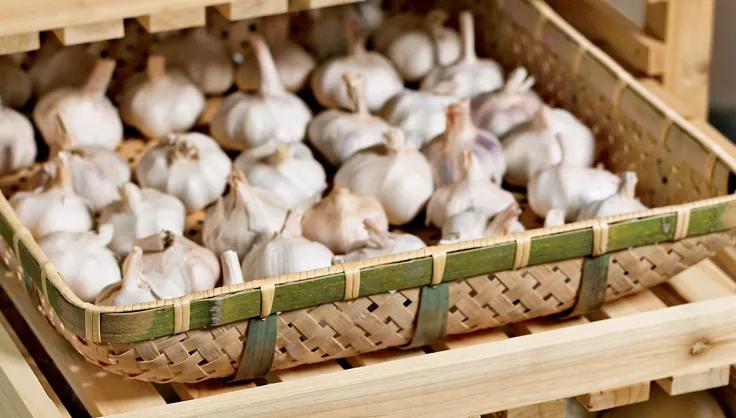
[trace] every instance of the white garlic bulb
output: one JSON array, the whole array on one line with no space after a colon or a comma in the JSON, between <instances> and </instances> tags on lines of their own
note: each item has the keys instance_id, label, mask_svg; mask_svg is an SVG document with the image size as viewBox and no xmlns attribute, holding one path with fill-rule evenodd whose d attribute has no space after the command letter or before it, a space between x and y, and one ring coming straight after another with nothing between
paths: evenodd
<instances>
[{"instance_id":1,"label":"white garlic bulb","mask_svg":"<svg viewBox=\"0 0 736 418\"><path fill-rule=\"evenodd\" d=\"M39 242L39 246L59 270L63 279L74 293L81 299L87 302L94 302L105 287L120 282L121 278L121 273L115 256L107 247L113 236L113 226L106 224L101 224L98 232L55 232L45 236Z\"/></svg>"},{"instance_id":2,"label":"white garlic bulb","mask_svg":"<svg viewBox=\"0 0 736 418\"><path fill-rule=\"evenodd\" d=\"M373 35L372 42L375 49L384 53L396 38L401 36L403 33L418 29L420 29L425 21L422 16L412 13L399 13L386 17L378 27Z\"/></svg>"},{"instance_id":3,"label":"white garlic bulb","mask_svg":"<svg viewBox=\"0 0 736 418\"><path fill-rule=\"evenodd\" d=\"M361 247L348 253L349 254L335 256L333 260L334 264L340 264L384 256L404 252L418 250L427 246L421 239L414 235L406 233L392 232L382 230L374 225L370 220L365 220L365 226L370 237L363 243Z\"/></svg>"},{"instance_id":4,"label":"white garlic bulb","mask_svg":"<svg viewBox=\"0 0 736 418\"><path fill-rule=\"evenodd\" d=\"M221 254L220 258L223 282L221 286L230 286L244 283L244 279L240 260L236 252L229 249Z\"/></svg>"},{"instance_id":5,"label":"white garlic bulb","mask_svg":"<svg viewBox=\"0 0 736 418\"><path fill-rule=\"evenodd\" d=\"M285 220L288 205L276 194L271 190L250 185L241 172L234 170L228 178L229 188L228 192L217 200L216 204L208 210L204 221L202 234L204 245L216 253L221 253L228 250L235 250L241 259L250 251L253 245L259 237L270 235L280 230Z\"/></svg>"},{"instance_id":6,"label":"white garlic bulb","mask_svg":"<svg viewBox=\"0 0 736 418\"><path fill-rule=\"evenodd\" d=\"M82 232L90 230L93 225L93 220L89 210L83 199L74 193L71 175L67 161L62 155L53 160L56 165L54 177L45 186L30 192L19 192L12 196L10 203L22 224L26 226L32 233L34 237L39 238L57 231L76 232Z\"/></svg>"},{"instance_id":7,"label":"white garlic bulb","mask_svg":"<svg viewBox=\"0 0 736 418\"><path fill-rule=\"evenodd\" d=\"M421 80L437 65L445 66L453 64L460 58L461 50L461 40L459 35L455 30L444 26L447 16L446 12L439 10L434 10L427 15L424 27L404 32L394 39L386 49L386 56L392 61L405 81L412 82Z\"/></svg>"},{"instance_id":8,"label":"white garlic bulb","mask_svg":"<svg viewBox=\"0 0 736 418\"><path fill-rule=\"evenodd\" d=\"M101 49L102 43L56 47L50 42L43 42L41 47L29 71L35 95L41 97L54 90L64 87L82 87L98 62L98 50Z\"/></svg>"},{"instance_id":9,"label":"white garlic bulb","mask_svg":"<svg viewBox=\"0 0 736 418\"><path fill-rule=\"evenodd\" d=\"M320 153L333 165L339 165L359 151L381 143L384 134L390 127L384 120L378 117L371 115L365 102L363 77L359 73L347 72L342 77L352 103L351 112L334 109L325 110L316 116L309 125L308 132L308 139Z\"/></svg>"},{"instance_id":10,"label":"white garlic bulb","mask_svg":"<svg viewBox=\"0 0 736 418\"><path fill-rule=\"evenodd\" d=\"M164 38L160 43L153 46L153 53L163 55L170 67L180 69L206 94L221 94L227 91L233 83L234 75L233 63L225 42L221 39L207 32L206 28L197 28L185 33Z\"/></svg>"},{"instance_id":11,"label":"white garlic bulb","mask_svg":"<svg viewBox=\"0 0 736 418\"><path fill-rule=\"evenodd\" d=\"M160 140L157 145L151 148L140 158L135 171L139 184L144 187L150 187L177 197L184 203L188 211L200 210L220 196L225 188L228 174L231 168L231 161L214 140L204 134L193 132L184 134L170 134Z\"/></svg>"},{"instance_id":12,"label":"white garlic bulb","mask_svg":"<svg viewBox=\"0 0 736 418\"><path fill-rule=\"evenodd\" d=\"M290 212L281 231L256 244L244 259L242 266L245 281L247 281L312 270L327 267L332 264L333 253L324 245L318 242L312 241L303 237L300 224L302 216L300 212Z\"/></svg>"},{"instance_id":13,"label":"white garlic bulb","mask_svg":"<svg viewBox=\"0 0 736 418\"><path fill-rule=\"evenodd\" d=\"M430 88L444 81L450 81L455 82L456 87L451 93L464 98L471 97L500 88L503 84L503 71L498 63L490 59L479 59L475 50L475 32L472 12L462 11L459 16L463 52L461 58L452 65L436 67L422 80L422 89Z\"/></svg>"},{"instance_id":14,"label":"white garlic bulb","mask_svg":"<svg viewBox=\"0 0 736 418\"><path fill-rule=\"evenodd\" d=\"M461 178L457 182L441 186L434 192L427 205L427 223L442 229L447 219L457 214L473 209L485 214L489 219L516 202L512 194L490 181L481 168L476 157L469 151L463 155L464 165Z\"/></svg>"},{"instance_id":15,"label":"white garlic bulb","mask_svg":"<svg viewBox=\"0 0 736 418\"><path fill-rule=\"evenodd\" d=\"M434 180L436 186L450 184L457 181L464 175L465 153L469 151L478 159L479 165L488 178L495 183L500 184L506 169L506 160L500 143L497 138L489 132L479 129L473 124L470 114L470 107L468 99L461 102L448 105L446 113L446 130L423 149L433 169Z\"/></svg>"},{"instance_id":16,"label":"white garlic bulb","mask_svg":"<svg viewBox=\"0 0 736 418\"><path fill-rule=\"evenodd\" d=\"M22 114L8 107L3 106L4 102L0 101L0 175L4 175L30 165L34 163L37 153L37 148L34 136L33 128L29 120Z\"/></svg>"},{"instance_id":17,"label":"white garlic bulb","mask_svg":"<svg viewBox=\"0 0 736 418\"><path fill-rule=\"evenodd\" d=\"M99 222L113 225L114 233L109 248L119 256L123 256L130 252L136 239L144 237L166 230L176 234L182 234L185 226L186 211L184 205L175 197L150 188L141 189L133 183L125 183L119 187L120 200L109 205L102 210L99 218Z\"/></svg>"},{"instance_id":18,"label":"white garlic bulb","mask_svg":"<svg viewBox=\"0 0 736 418\"><path fill-rule=\"evenodd\" d=\"M336 254L344 254L360 247L361 243L370 237L364 224L365 220L370 220L379 230L388 230L388 221L384 210L379 202L375 198L351 193L347 188L335 187L324 199L305 213L302 223L303 233L306 238L323 244Z\"/></svg>"},{"instance_id":19,"label":"white garlic bulb","mask_svg":"<svg viewBox=\"0 0 736 418\"><path fill-rule=\"evenodd\" d=\"M445 221L442 227L442 237L440 243L444 244L505 235L514 232L520 232L525 230L524 226L519 222L519 215L522 212L515 201L502 211L494 216L489 216L487 212L481 209L470 208L464 211L451 216Z\"/></svg>"},{"instance_id":20,"label":"white garlic bulb","mask_svg":"<svg viewBox=\"0 0 736 418\"><path fill-rule=\"evenodd\" d=\"M0 56L0 101L7 106L14 108L20 108L29 100L32 94L32 85L30 76L16 63L10 57Z\"/></svg>"},{"instance_id":21,"label":"white garlic bulb","mask_svg":"<svg viewBox=\"0 0 736 418\"><path fill-rule=\"evenodd\" d=\"M292 92L297 92L304 88L316 64L315 59L298 44L289 39L289 15L284 14L261 19L259 23L259 30L263 35L271 52L280 79L285 88ZM236 83L239 89L247 91L257 91L260 86L260 72L258 68L257 60L252 53L244 56L243 61L238 67L235 78Z\"/></svg>"},{"instance_id":22,"label":"white garlic bulb","mask_svg":"<svg viewBox=\"0 0 736 418\"><path fill-rule=\"evenodd\" d=\"M561 226L565 224L565 212L563 209L559 209L555 208L557 209L552 209L548 211L543 224L544 228L556 227Z\"/></svg>"},{"instance_id":23,"label":"white garlic bulb","mask_svg":"<svg viewBox=\"0 0 736 418\"><path fill-rule=\"evenodd\" d=\"M311 118L311 112L304 102L297 96L288 92L282 85L272 57L266 44L260 35L253 33L248 36L248 41L255 54L261 78L258 93L235 92L228 97L215 116L210 127L213 137L225 148L241 150L262 145L268 142L290 143L302 141L307 125Z\"/></svg>"},{"instance_id":24,"label":"white garlic bulb","mask_svg":"<svg viewBox=\"0 0 736 418\"><path fill-rule=\"evenodd\" d=\"M320 65L315 71L311 79L312 90L319 103L326 107L333 108L350 108L354 102L351 98L343 80L343 74L350 72L358 73L363 77L365 85L364 92L366 105L369 111L378 111L392 97L403 89L403 82L393 65L383 56L376 52L370 52L365 49L363 36L355 32L359 31L348 21L347 26L352 39L349 55L334 58Z\"/></svg>"},{"instance_id":25,"label":"white garlic bulb","mask_svg":"<svg viewBox=\"0 0 736 418\"><path fill-rule=\"evenodd\" d=\"M33 119L47 144L52 148L57 148L67 134L71 145L97 145L113 150L122 142L123 132L122 122L115 107L105 95L106 90L112 76L116 61L105 59L98 61L86 82L82 87L65 87L54 90L40 98L33 111ZM63 113L66 132L62 131L58 123L58 117Z\"/></svg>"},{"instance_id":26,"label":"white garlic bulb","mask_svg":"<svg viewBox=\"0 0 736 418\"><path fill-rule=\"evenodd\" d=\"M534 77L530 76L524 67L519 67L512 72L503 87L497 90L481 94L472 99L471 106L474 123L480 128L488 131L501 138L514 128L530 120L542 105L542 100L531 88L535 83Z\"/></svg>"},{"instance_id":27,"label":"white garlic bulb","mask_svg":"<svg viewBox=\"0 0 736 418\"><path fill-rule=\"evenodd\" d=\"M638 180L636 173L632 171L625 171L621 177L621 183L618 192L613 195L602 200L593 202L583 207L578 215L577 219L582 220L623 214L633 212L642 211L647 209L635 195L635 191Z\"/></svg>"},{"instance_id":28,"label":"white garlic bulb","mask_svg":"<svg viewBox=\"0 0 736 418\"><path fill-rule=\"evenodd\" d=\"M270 143L258 148L244 151L234 162L234 168L243 172L250 183L255 186L271 190L284 200L289 208L305 210L313 204L320 200L322 193L327 187L325 170L320 163L316 161L308 147L301 143L287 144L277 144Z\"/></svg>"},{"instance_id":29,"label":"white garlic bulb","mask_svg":"<svg viewBox=\"0 0 736 418\"><path fill-rule=\"evenodd\" d=\"M559 163L536 174L529 183L527 190L530 207L540 218L545 218L551 209L563 209L567 222L576 219L581 208L593 202L608 198L617 192L621 181L618 176L602 168L592 168L568 164L564 147L560 146L563 150L562 157Z\"/></svg>"},{"instance_id":30,"label":"white garlic bulb","mask_svg":"<svg viewBox=\"0 0 736 418\"><path fill-rule=\"evenodd\" d=\"M385 142L382 147L377 147L354 154L337 172L334 181L335 186L347 188L355 193L375 197L382 205L391 224L402 225L411 221L422 209L432 194L433 190L432 169L424 155L416 149L412 143L408 143L401 130L393 129L385 133Z\"/></svg>"},{"instance_id":31,"label":"white garlic bulb","mask_svg":"<svg viewBox=\"0 0 736 418\"><path fill-rule=\"evenodd\" d=\"M420 148L444 132L446 128L446 110L449 105L458 101L457 97L445 93L447 83L436 86L432 91L407 89L391 98L382 109L381 114L388 123L401 129L409 139Z\"/></svg>"},{"instance_id":32,"label":"white garlic bulb","mask_svg":"<svg viewBox=\"0 0 736 418\"><path fill-rule=\"evenodd\" d=\"M177 70L167 70L165 59L161 56L153 55L148 58L147 70L143 73L137 74L126 83L121 94L120 107L120 113L123 121L137 129L147 137L152 138L158 138L168 133L188 131L194 125L205 106L205 98L201 91L181 72Z\"/></svg>"}]
</instances>

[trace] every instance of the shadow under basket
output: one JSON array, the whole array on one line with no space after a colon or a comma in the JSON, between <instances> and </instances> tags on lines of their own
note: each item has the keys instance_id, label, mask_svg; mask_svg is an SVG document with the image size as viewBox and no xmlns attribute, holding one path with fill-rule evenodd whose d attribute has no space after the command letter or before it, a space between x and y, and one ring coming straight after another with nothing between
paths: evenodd
<instances>
[{"instance_id":1,"label":"shadow under basket","mask_svg":"<svg viewBox=\"0 0 736 418\"><path fill-rule=\"evenodd\" d=\"M129 306L103 307L86 303L73 295L25 227L21 225L5 198L0 196L0 234L4 239L4 258L39 302L41 311L81 354L107 371L132 378L157 382L193 382L222 377L248 379L276 370L395 347L414 347L433 343L448 334L461 334L548 315L579 315L610 301L658 284L734 242L736 222L736 197L729 194L736 162L715 143L645 90L634 78L562 20L542 1L406 2L405 7L444 7L455 11L463 5L475 10L480 54L498 59L507 70L522 64L536 77L538 90L549 103L572 111L593 129L604 153L604 164L613 171L635 170L639 178L639 196L652 210L489 239L431 247L422 250L192 294L182 298ZM228 26L222 26L218 33L228 34Z\"/></svg>"}]
</instances>

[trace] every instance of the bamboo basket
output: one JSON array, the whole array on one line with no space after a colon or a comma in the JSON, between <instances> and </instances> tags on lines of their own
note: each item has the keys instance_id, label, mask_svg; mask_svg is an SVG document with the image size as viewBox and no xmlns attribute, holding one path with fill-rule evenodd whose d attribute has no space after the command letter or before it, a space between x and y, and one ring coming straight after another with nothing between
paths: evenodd
<instances>
[{"instance_id":1,"label":"bamboo basket","mask_svg":"<svg viewBox=\"0 0 736 418\"><path fill-rule=\"evenodd\" d=\"M0 232L5 242L5 259L38 302L40 310L82 356L110 372L141 380L160 382L195 382L218 377L252 378L266 372L395 347L414 347L429 344L449 334L461 334L548 315L578 315L611 301L662 282L734 241L733 229L736 225L736 197L730 195L736 162L717 145L640 86L635 79L563 21L558 15L541 1L437 1L429 5L418 2L396 2L395 8L468 7L476 12L480 53L498 59L507 69L524 64L537 79L537 90L551 103L569 109L591 126L604 149L603 160L612 171L635 170L640 178L639 195L650 211L569 224L559 228L537 229L518 234L451 245L429 247L423 250L201 292L177 299L127 306L103 307L83 302L71 292L24 226L20 224L5 198L0 196ZM243 23L216 23L210 29L228 38L233 49L239 49L238 35L243 29ZM130 69L136 66L135 48L120 48L110 54ZM0 181L6 192L23 187L33 173L25 172ZM120 151L133 163L146 144L128 140ZM130 32L120 45L144 44L146 40L140 33ZM189 217L189 232L196 235L201 213Z\"/></svg>"}]
</instances>

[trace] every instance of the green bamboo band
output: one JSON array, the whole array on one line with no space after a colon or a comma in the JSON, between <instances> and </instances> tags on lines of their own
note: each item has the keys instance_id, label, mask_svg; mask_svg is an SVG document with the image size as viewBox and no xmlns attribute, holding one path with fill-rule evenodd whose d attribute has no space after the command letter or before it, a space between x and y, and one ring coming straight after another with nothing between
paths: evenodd
<instances>
[{"instance_id":1,"label":"green bamboo band","mask_svg":"<svg viewBox=\"0 0 736 418\"><path fill-rule=\"evenodd\" d=\"M445 336L449 307L449 283L441 283L434 286L429 285L422 287L420 298L414 335L411 341L406 345L400 348L407 349L430 345L440 340Z\"/></svg>"},{"instance_id":2,"label":"green bamboo band","mask_svg":"<svg viewBox=\"0 0 736 418\"><path fill-rule=\"evenodd\" d=\"M277 331L277 314L272 314L263 319L257 318L251 318L248 323L247 334L242 353L240 365L236 373L231 382L236 382L245 380L249 380L265 375L271 368L273 360L275 348Z\"/></svg>"},{"instance_id":3,"label":"green bamboo band","mask_svg":"<svg viewBox=\"0 0 736 418\"><path fill-rule=\"evenodd\" d=\"M585 257L582 269L581 279L576 304L568 311L559 315L566 318L579 316L599 308L603 304L608 284L608 268L610 256L607 254L595 257Z\"/></svg>"}]
</instances>

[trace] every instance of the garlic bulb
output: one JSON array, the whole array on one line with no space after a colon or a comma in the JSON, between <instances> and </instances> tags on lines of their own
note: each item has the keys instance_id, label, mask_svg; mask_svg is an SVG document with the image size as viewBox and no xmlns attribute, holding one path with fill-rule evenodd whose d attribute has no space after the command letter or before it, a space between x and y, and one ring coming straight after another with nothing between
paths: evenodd
<instances>
[{"instance_id":1,"label":"garlic bulb","mask_svg":"<svg viewBox=\"0 0 736 418\"><path fill-rule=\"evenodd\" d=\"M208 210L204 221L202 234L204 245L216 253L221 253L228 250L235 250L241 259L250 251L254 243L260 236L272 234L280 230L283 225L287 210L287 204L276 194L271 190L250 185L241 172L234 170L228 178L229 190L226 194L218 199L215 205Z\"/></svg>"},{"instance_id":2,"label":"garlic bulb","mask_svg":"<svg viewBox=\"0 0 736 418\"><path fill-rule=\"evenodd\" d=\"M333 260L334 264L340 264L384 256L404 252L418 250L427 246L421 239L414 235L406 233L394 232L389 232L376 227L370 220L366 220L365 224L369 237L359 248L344 255L335 256Z\"/></svg>"},{"instance_id":3,"label":"garlic bulb","mask_svg":"<svg viewBox=\"0 0 736 418\"><path fill-rule=\"evenodd\" d=\"M389 124L400 128L410 140L420 148L445 131L446 127L446 110L449 105L458 101L457 97L443 93L448 84L440 84L430 91L406 89L389 100L381 111L381 115Z\"/></svg>"},{"instance_id":4,"label":"garlic bulb","mask_svg":"<svg viewBox=\"0 0 736 418\"><path fill-rule=\"evenodd\" d=\"M270 190L277 194L286 204L290 208L305 210L313 204L320 200L322 193L327 187L326 176L324 169L320 163L315 160L309 148L301 143L280 144L276 147L269 145L245 151L234 161L234 168L244 173L249 182L255 186Z\"/></svg>"},{"instance_id":5,"label":"garlic bulb","mask_svg":"<svg viewBox=\"0 0 736 418\"><path fill-rule=\"evenodd\" d=\"M0 56L0 101L6 105L13 108L20 108L29 100L32 94L32 85L30 76L17 64L10 57Z\"/></svg>"},{"instance_id":6,"label":"garlic bulb","mask_svg":"<svg viewBox=\"0 0 736 418\"><path fill-rule=\"evenodd\" d=\"M503 71L498 63L490 59L479 59L475 50L475 32L472 12L465 11L460 13L459 17L463 51L460 59L452 65L436 67L422 81L422 89L430 88L444 81L452 81L457 84L452 94L465 98L498 89L503 85Z\"/></svg>"},{"instance_id":7,"label":"garlic bulb","mask_svg":"<svg viewBox=\"0 0 736 418\"><path fill-rule=\"evenodd\" d=\"M247 281L312 270L327 267L332 264L333 253L324 245L318 242L311 241L302 236L301 225L301 213L295 212L290 212L283 227L280 232L267 239L257 243L244 259L242 266L244 273L244 279Z\"/></svg>"},{"instance_id":8,"label":"garlic bulb","mask_svg":"<svg viewBox=\"0 0 736 418\"><path fill-rule=\"evenodd\" d=\"M312 90L319 103L326 107L333 108L349 108L354 103L342 78L344 73L353 72L362 75L365 83L364 94L367 108L371 111L378 111L392 97L403 89L403 83L399 75L391 63L383 56L376 52L370 52L365 49L363 36L358 34L353 22L348 21L347 25L351 38L350 54L332 59L320 65L315 71L311 79Z\"/></svg>"},{"instance_id":9,"label":"garlic bulb","mask_svg":"<svg viewBox=\"0 0 736 418\"><path fill-rule=\"evenodd\" d=\"M223 281L222 286L230 286L244 283L244 279L242 270L240 260L236 252L231 250L229 250L222 253L220 257L221 266Z\"/></svg>"},{"instance_id":10,"label":"garlic bulb","mask_svg":"<svg viewBox=\"0 0 736 418\"><path fill-rule=\"evenodd\" d=\"M259 28L265 39L272 54L279 78L286 89L292 92L297 92L304 88L312 71L316 65L315 59L299 45L289 39L289 15L279 15L261 19ZM252 53L245 56L236 73L235 80L239 89L247 91L257 91L260 86L260 73L256 59Z\"/></svg>"},{"instance_id":11,"label":"garlic bulb","mask_svg":"<svg viewBox=\"0 0 736 418\"><path fill-rule=\"evenodd\" d=\"M441 186L434 192L427 205L427 224L442 228L447 220L453 216L471 209L476 210L486 215L488 219L499 213L515 202L513 195L490 181L481 168L476 157L470 152L466 152L463 157L464 165L462 176L457 182Z\"/></svg>"},{"instance_id":12,"label":"garlic bulb","mask_svg":"<svg viewBox=\"0 0 736 418\"><path fill-rule=\"evenodd\" d=\"M97 145L113 150L121 143L123 135L122 123L115 107L105 95L105 91L110 81L116 61L105 59L99 60L83 87L65 87L52 91L40 98L33 111L33 119L47 144L52 148L59 147L59 142L67 140L63 138L68 134L71 145ZM62 132L58 123L58 117L63 113L66 132Z\"/></svg>"},{"instance_id":13,"label":"garlic bulb","mask_svg":"<svg viewBox=\"0 0 736 418\"><path fill-rule=\"evenodd\" d=\"M459 35L455 30L443 26L448 16L445 11L435 10L427 15L424 27L404 32L394 39L386 49L386 55L394 64L405 81L413 82L418 81L425 77L435 66L440 65L444 66L453 64L459 59L461 51L461 40Z\"/></svg>"},{"instance_id":14,"label":"garlic bulb","mask_svg":"<svg viewBox=\"0 0 736 418\"><path fill-rule=\"evenodd\" d=\"M334 181L335 186L346 188L358 194L375 197L382 205L391 224L402 225L411 221L423 208L433 191L432 169L423 154L416 149L412 144L407 142L402 132L396 128L385 133L385 144L381 147L374 148L355 154L337 171Z\"/></svg>"},{"instance_id":15,"label":"garlic bulb","mask_svg":"<svg viewBox=\"0 0 736 418\"><path fill-rule=\"evenodd\" d=\"M188 131L194 125L205 106L205 99L203 94L184 74L177 70L167 71L165 60L162 56L153 55L148 58L147 72L136 75L127 82L121 94L120 113L124 122L134 127L149 138L157 138L171 132L179 132Z\"/></svg>"},{"instance_id":16,"label":"garlic bulb","mask_svg":"<svg viewBox=\"0 0 736 418\"><path fill-rule=\"evenodd\" d=\"M575 220L581 208L593 202L608 198L618 191L621 178L602 168L593 168L567 164L567 155L561 144L560 146L563 150L562 157L559 163L536 174L529 183L527 190L530 207L538 216L544 218L551 209L562 209L565 213L565 220L570 221Z\"/></svg>"},{"instance_id":17,"label":"garlic bulb","mask_svg":"<svg viewBox=\"0 0 736 418\"><path fill-rule=\"evenodd\" d=\"M464 175L465 153L471 151L485 174L495 183L500 184L506 169L506 162L501 145L497 138L490 133L475 127L471 119L469 101L465 100L461 102L448 105L446 113L446 131L426 146L424 151L433 169L435 186L450 184L459 180Z\"/></svg>"},{"instance_id":18,"label":"garlic bulb","mask_svg":"<svg viewBox=\"0 0 736 418\"><path fill-rule=\"evenodd\" d=\"M153 46L153 53L163 55L171 68L181 69L205 94L222 94L228 90L233 83L234 76L233 63L225 42L219 38L207 32L206 28L196 28L189 32L164 38L160 43Z\"/></svg>"},{"instance_id":19,"label":"garlic bulb","mask_svg":"<svg viewBox=\"0 0 736 418\"><path fill-rule=\"evenodd\" d=\"M120 200L104 208L99 218L99 222L113 225L114 233L109 246L118 256L124 256L132 250L134 240L166 230L176 234L182 234L185 226L186 211L184 206L177 198L150 188L141 189L133 183L126 183L120 186Z\"/></svg>"},{"instance_id":20,"label":"garlic bulb","mask_svg":"<svg viewBox=\"0 0 736 418\"><path fill-rule=\"evenodd\" d=\"M485 230L484 237L492 237L504 235L517 232L522 232L526 230L523 224L519 221L519 217L522 211L521 210L516 202L515 202L492 218Z\"/></svg>"},{"instance_id":21,"label":"garlic bulb","mask_svg":"<svg viewBox=\"0 0 736 418\"><path fill-rule=\"evenodd\" d=\"M219 280L220 268L217 257L208 250L183 237L174 234L168 231L158 233L135 241L133 249L123 263L123 278L120 284L110 286L101 293L97 300L98 305L127 305L179 297L187 294L214 288Z\"/></svg>"},{"instance_id":22,"label":"garlic bulb","mask_svg":"<svg viewBox=\"0 0 736 418\"><path fill-rule=\"evenodd\" d=\"M335 187L329 195L306 212L302 221L303 235L308 239L319 242L325 245L336 254L344 254L360 247L361 243L370 238L364 223L367 218L380 230L388 230L388 222L385 212L381 205L375 198L351 193L347 188Z\"/></svg>"},{"instance_id":23,"label":"garlic bulb","mask_svg":"<svg viewBox=\"0 0 736 418\"><path fill-rule=\"evenodd\" d=\"M445 221L442 227L442 237L440 243L444 244L471 240L504 235L514 232L520 232L525 230L524 226L518 220L521 211L516 201L502 211L494 216L489 216L488 213L481 209L470 208L464 211L451 216Z\"/></svg>"},{"instance_id":24,"label":"garlic bulb","mask_svg":"<svg viewBox=\"0 0 736 418\"><path fill-rule=\"evenodd\" d=\"M593 202L583 207L578 215L577 219L582 220L617 215L645 210L647 209L635 195L635 190L638 179L636 173L632 171L627 171L621 177L621 183L618 192L613 195L602 200Z\"/></svg>"},{"instance_id":25,"label":"garlic bulb","mask_svg":"<svg viewBox=\"0 0 736 418\"><path fill-rule=\"evenodd\" d=\"M352 112L333 109L323 111L314 118L308 128L308 139L320 153L333 165L339 165L359 151L381 143L384 134L390 127L384 120L370 114L365 102L363 77L359 73L347 72L342 76L352 103Z\"/></svg>"},{"instance_id":26,"label":"garlic bulb","mask_svg":"<svg viewBox=\"0 0 736 418\"><path fill-rule=\"evenodd\" d=\"M49 42L44 42L29 71L35 95L41 97L54 90L64 87L79 87L83 86L92 72L98 60L98 50L102 44L75 45L73 46L55 47Z\"/></svg>"},{"instance_id":27,"label":"garlic bulb","mask_svg":"<svg viewBox=\"0 0 736 418\"><path fill-rule=\"evenodd\" d=\"M87 302L94 302L102 290L109 285L121 282L121 273L115 256L107 247L113 236L113 226L106 224L99 226L99 232L55 232L45 236L39 241L39 245L42 250L57 267L67 285L79 298Z\"/></svg>"},{"instance_id":28,"label":"garlic bulb","mask_svg":"<svg viewBox=\"0 0 736 418\"><path fill-rule=\"evenodd\" d=\"M71 175L68 162L64 156L59 156L53 161L57 165L54 177L43 187L30 192L19 192L12 196L10 203L22 224L26 226L32 233L34 237L39 238L57 231L76 232L82 232L90 230L93 225L93 219L83 199L74 193Z\"/></svg>"},{"instance_id":29,"label":"garlic bulb","mask_svg":"<svg viewBox=\"0 0 736 418\"><path fill-rule=\"evenodd\" d=\"M420 29L425 21L420 15L409 13L398 13L390 16L383 20L381 24L376 30L372 39L372 43L375 49L382 52L386 51L392 43L404 33L415 30Z\"/></svg>"},{"instance_id":30,"label":"garlic bulb","mask_svg":"<svg viewBox=\"0 0 736 418\"><path fill-rule=\"evenodd\" d=\"M541 99L531 88L535 82L534 77L530 76L525 68L519 67L511 73L505 85L500 89L478 95L472 99L471 106L474 123L480 128L488 131L501 138L514 128L530 120L542 105Z\"/></svg>"},{"instance_id":31,"label":"garlic bulb","mask_svg":"<svg viewBox=\"0 0 736 418\"><path fill-rule=\"evenodd\" d=\"M37 153L37 148L34 136L33 128L29 120L22 114L8 107L4 107L2 101L0 101L0 150L0 175L4 175L30 165L34 163Z\"/></svg>"},{"instance_id":32,"label":"garlic bulb","mask_svg":"<svg viewBox=\"0 0 736 418\"><path fill-rule=\"evenodd\" d=\"M259 91L253 94L238 92L229 95L215 116L210 127L212 135L225 148L240 150L261 145L271 141L282 143L298 142L302 140L311 117L311 112L301 99L285 90L280 80L272 57L262 37L256 34L250 34L247 39L255 53L261 78Z\"/></svg>"},{"instance_id":33,"label":"garlic bulb","mask_svg":"<svg viewBox=\"0 0 736 418\"><path fill-rule=\"evenodd\" d=\"M231 167L231 162L229 158L211 138L203 134L194 132L183 134L170 134L160 140L156 146L148 150L140 159L135 170L139 184L144 187L150 187L177 197L184 203L188 211L194 211L199 210L215 200L222 194L227 182L227 177Z\"/></svg>"},{"instance_id":34,"label":"garlic bulb","mask_svg":"<svg viewBox=\"0 0 736 418\"><path fill-rule=\"evenodd\" d=\"M349 42L344 33L345 20L354 19L365 34L372 34L383 22L383 10L381 6L381 0L367 0L348 5L314 9L308 10L311 20L307 35L307 43L310 49L321 62L331 56L345 54L349 48Z\"/></svg>"},{"instance_id":35,"label":"garlic bulb","mask_svg":"<svg viewBox=\"0 0 736 418\"><path fill-rule=\"evenodd\" d=\"M545 219L543 227L546 228L561 226L565 224L565 211L562 209L552 209L547 212Z\"/></svg>"}]
</instances>

